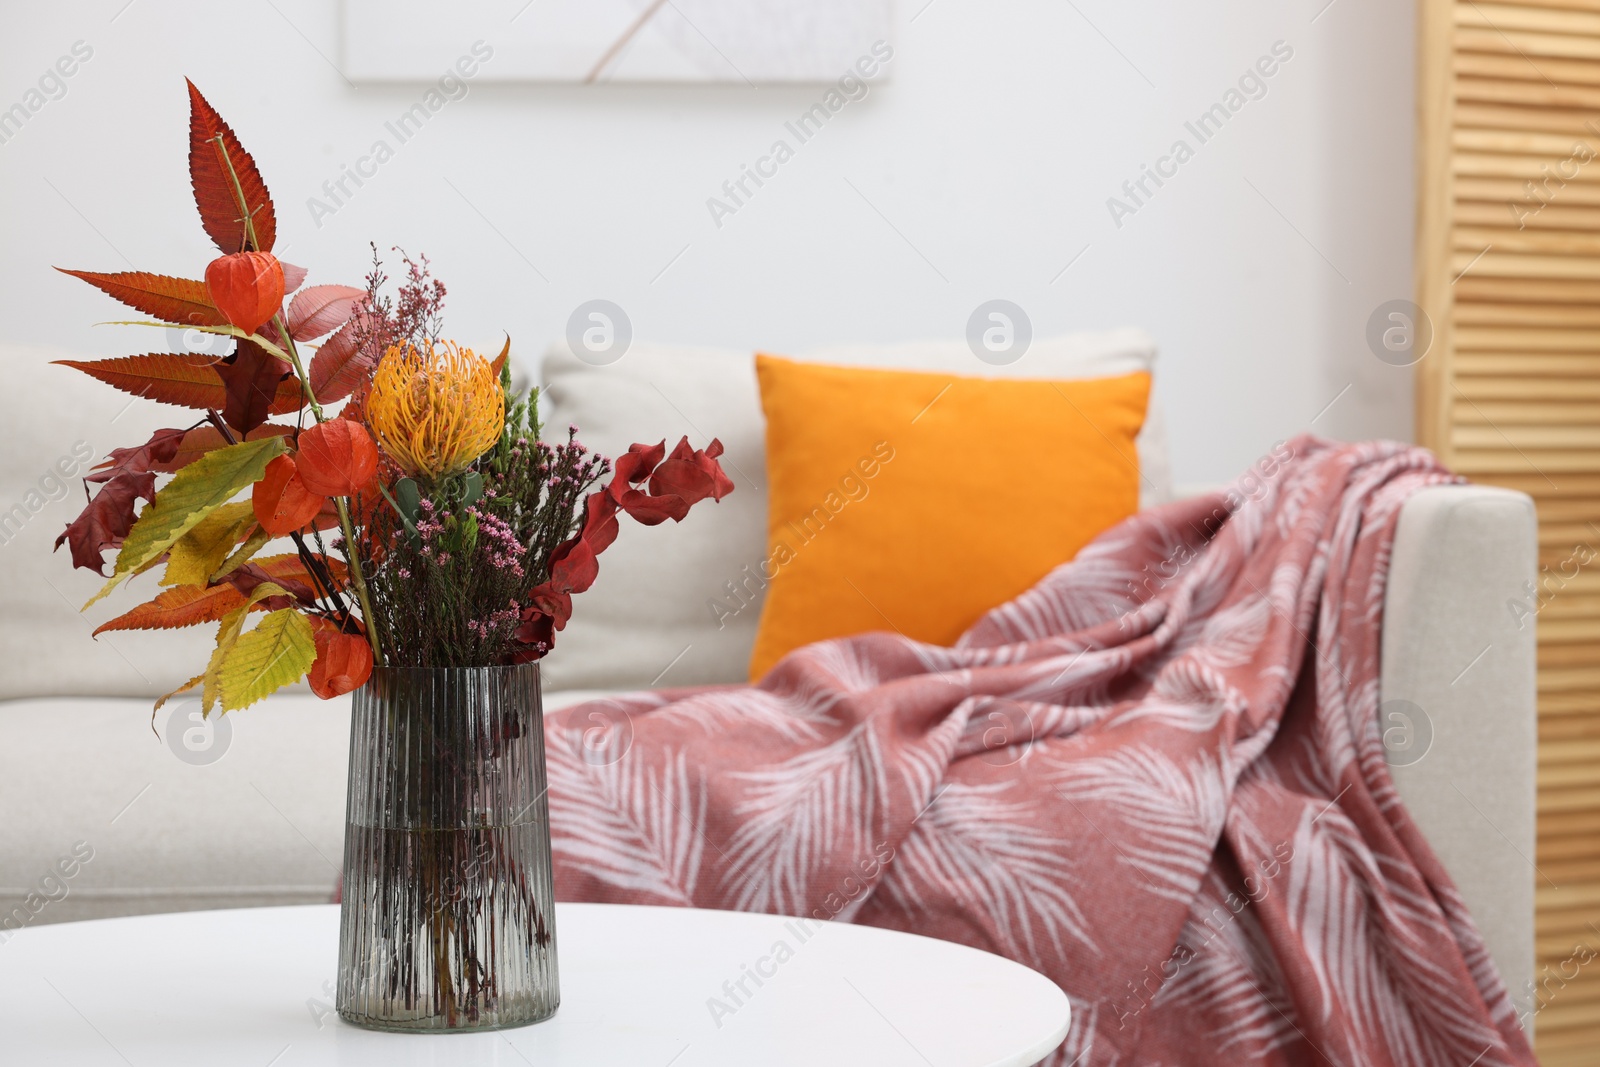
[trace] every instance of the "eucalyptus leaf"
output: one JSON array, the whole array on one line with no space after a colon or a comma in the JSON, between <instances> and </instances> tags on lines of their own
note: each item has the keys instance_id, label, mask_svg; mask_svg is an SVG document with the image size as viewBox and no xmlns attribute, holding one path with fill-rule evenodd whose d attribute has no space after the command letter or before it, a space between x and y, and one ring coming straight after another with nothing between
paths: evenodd
<instances>
[{"instance_id":1,"label":"eucalyptus leaf","mask_svg":"<svg viewBox=\"0 0 1600 1067\"><path fill-rule=\"evenodd\" d=\"M467 471L462 478L462 486L459 501L460 505L464 507L472 505L482 497L484 486L483 478L479 471Z\"/></svg>"},{"instance_id":2,"label":"eucalyptus leaf","mask_svg":"<svg viewBox=\"0 0 1600 1067\"><path fill-rule=\"evenodd\" d=\"M394 489L398 514L404 519L408 528L414 530L420 510L420 489L413 479L406 477L396 482Z\"/></svg>"}]
</instances>

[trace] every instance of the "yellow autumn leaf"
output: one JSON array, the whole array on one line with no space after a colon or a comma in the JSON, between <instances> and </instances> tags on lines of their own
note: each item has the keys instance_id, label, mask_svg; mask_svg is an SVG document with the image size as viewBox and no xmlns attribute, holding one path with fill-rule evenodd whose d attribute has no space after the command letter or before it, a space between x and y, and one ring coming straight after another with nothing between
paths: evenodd
<instances>
[{"instance_id":1,"label":"yellow autumn leaf","mask_svg":"<svg viewBox=\"0 0 1600 1067\"><path fill-rule=\"evenodd\" d=\"M221 693L221 676L230 654L238 640L246 618L254 604L269 597L287 595L286 591L274 583L263 582L254 589L244 604L222 619L219 628L216 647L202 676L202 714L206 717L219 702L223 704L224 713L228 709Z\"/></svg>"},{"instance_id":2,"label":"yellow autumn leaf","mask_svg":"<svg viewBox=\"0 0 1600 1067\"><path fill-rule=\"evenodd\" d=\"M243 709L285 685L298 681L310 670L317 657L313 630L305 616L293 608L284 608L268 613L256 628L238 636L226 654L219 673L219 688L224 712Z\"/></svg>"},{"instance_id":3,"label":"yellow autumn leaf","mask_svg":"<svg viewBox=\"0 0 1600 1067\"><path fill-rule=\"evenodd\" d=\"M157 491L155 502L145 506L124 541L115 562L114 575L89 604L105 596L130 575L150 565L169 550L176 541L240 491L261 478L268 463L288 449L283 437L274 436L216 449L178 471L171 481Z\"/></svg>"},{"instance_id":4,"label":"yellow autumn leaf","mask_svg":"<svg viewBox=\"0 0 1600 1067\"><path fill-rule=\"evenodd\" d=\"M258 551L274 538L258 524L241 545L216 568L209 577L211 581L219 581L226 575L251 561Z\"/></svg>"},{"instance_id":5,"label":"yellow autumn leaf","mask_svg":"<svg viewBox=\"0 0 1600 1067\"><path fill-rule=\"evenodd\" d=\"M172 545L161 584L165 586L184 585L205 585L228 558L248 529L256 521L250 500L221 504Z\"/></svg>"}]
</instances>

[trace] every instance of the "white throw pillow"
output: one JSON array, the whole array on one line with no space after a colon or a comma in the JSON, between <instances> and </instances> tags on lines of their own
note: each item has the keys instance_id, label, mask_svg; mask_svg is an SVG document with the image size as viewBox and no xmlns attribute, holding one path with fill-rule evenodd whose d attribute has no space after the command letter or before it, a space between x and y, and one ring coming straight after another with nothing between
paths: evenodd
<instances>
[{"instance_id":1,"label":"white throw pillow","mask_svg":"<svg viewBox=\"0 0 1600 1067\"><path fill-rule=\"evenodd\" d=\"M737 490L720 502L698 504L684 522L647 529L625 521L617 542L602 556L595 587L575 599L574 616L543 666L549 689L645 687L744 682L761 607L763 587L757 567L766 554L767 514L764 423L751 351L634 344L617 363L601 366L582 361L563 339L546 351L540 380L546 385L541 409L547 439L563 438L572 423L585 444L613 457L635 442L672 444L685 434L697 448L718 436L728 450L722 461ZM829 347L800 354L798 358L824 363L940 371L973 376L1080 379L1154 370L1155 344L1142 331L1126 329L1037 340L1017 362L999 367L979 362L963 341ZM1165 502L1172 496L1164 426L1153 405L1138 441L1142 479L1141 506ZM732 616L712 609L712 602L746 605Z\"/></svg>"},{"instance_id":2,"label":"white throw pillow","mask_svg":"<svg viewBox=\"0 0 1600 1067\"><path fill-rule=\"evenodd\" d=\"M72 568L67 545L52 554L52 542L85 505L81 476L115 448L142 445L156 428L191 426L199 413L137 398L103 384L74 369L51 365L52 360L102 358L30 346L0 344L0 364L6 368L8 386L0 392L0 425L5 436L0 461L0 699L63 695L155 696L173 689L204 669L216 636L214 624L180 631L118 632L91 638L94 626L157 594L157 572L134 578L83 614L79 609L106 581L88 570Z\"/></svg>"}]
</instances>

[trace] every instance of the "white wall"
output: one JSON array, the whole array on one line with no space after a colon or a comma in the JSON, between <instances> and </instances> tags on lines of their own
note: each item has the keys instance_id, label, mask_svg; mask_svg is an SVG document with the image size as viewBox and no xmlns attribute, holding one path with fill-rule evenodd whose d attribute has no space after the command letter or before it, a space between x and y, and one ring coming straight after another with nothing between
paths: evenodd
<instances>
[{"instance_id":1,"label":"white wall","mask_svg":"<svg viewBox=\"0 0 1600 1067\"><path fill-rule=\"evenodd\" d=\"M0 109L14 104L79 39L94 55L0 150L0 293L4 337L112 355L159 349L160 335L88 324L121 316L107 299L48 268L145 269L198 277L210 255L187 186L185 73L196 81L258 159L278 203L281 254L313 269L313 280L360 281L370 239L429 253L449 286L452 333L487 345L508 329L523 355L536 355L580 302L603 296L626 308L638 337L790 350L830 341L960 335L979 302L1004 297L1027 309L1037 333L1141 324L1163 344L1157 396L1171 415L1178 481L1221 481L1321 414L1314 429L1337 435L1410 435L1410 371L1378 362L1363 337L1373 307L1411 292L1413 35L1411 5L1377 0L1229 0L1214 3L997 0L899 0L892 79L846 109L719 229L705 203L822 94L818 87L564 87L490 83L494 61L334 215L315 226L306 200L362 154L423 91L423 85L349 86L334 66L341 49L335 0L139 0L42 6L4 0L0 12ZM1183 129L1281 39L1294 57L1204 146ZM1105 201L1182 136L1198 151L1138 212L1115 227ZM496 16L509 20L523 0L507 0Z\"/></svg>"}]
</instances>

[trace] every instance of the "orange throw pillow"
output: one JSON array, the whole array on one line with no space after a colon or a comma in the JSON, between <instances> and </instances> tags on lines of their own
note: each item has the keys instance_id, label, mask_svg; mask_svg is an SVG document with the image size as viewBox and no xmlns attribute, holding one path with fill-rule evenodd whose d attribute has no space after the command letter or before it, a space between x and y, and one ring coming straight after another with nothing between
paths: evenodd
<instances>
[{"instance_id":1,"label":"orange throw pillow","mask_svg":"<svg viewBox=\"0 0 1600 1067\"><path fill-rule=\"evenodd\" d=\"M767 423L769 554L761 569L770 581L751 662L752 679L759 679L788 652L815 641L876 630L895 631L919 641L950 645L986 611L1022 593L1100 533L1138 510L1139 474L1135 439L1144 421L1150 385L1148 373L1084 380L990 379L802 363L758 354L757 370Z\"/></svg>"}]
</instances>

